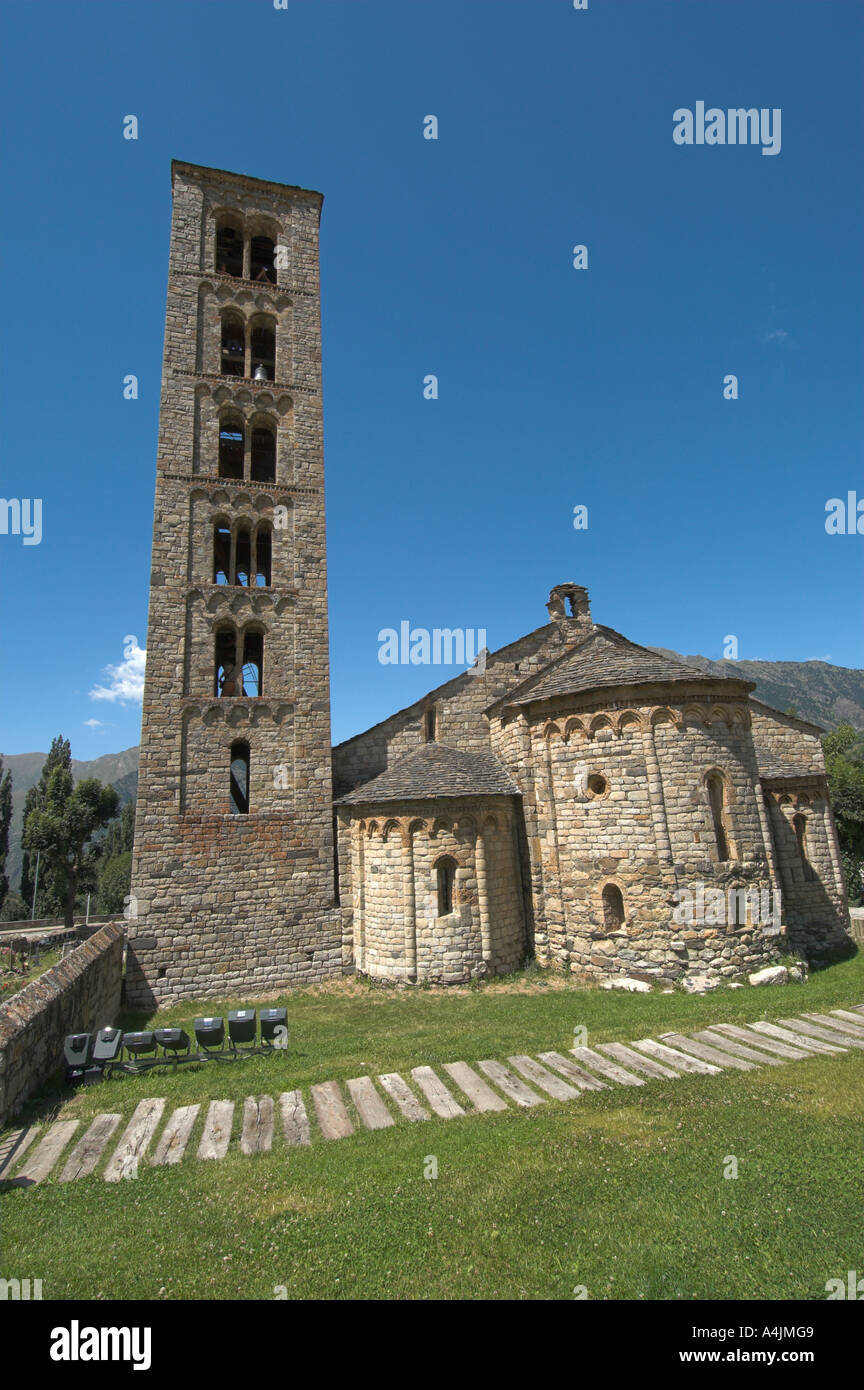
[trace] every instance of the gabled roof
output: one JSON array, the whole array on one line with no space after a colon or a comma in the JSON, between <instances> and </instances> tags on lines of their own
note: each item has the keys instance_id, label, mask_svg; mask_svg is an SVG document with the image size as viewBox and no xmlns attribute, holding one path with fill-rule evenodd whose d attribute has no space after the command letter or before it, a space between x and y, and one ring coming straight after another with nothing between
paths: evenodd
<instances>
[{"instance_id":1,"label":"gabled roof","mask_svg":"<svg viewBox=\"0 0 864 1390\"><path fill-rule=\"evenodd\" d=\"M361 804L388 801L481 795L518 795L521 791L506 769L492 753L462 751L431 741L402 759L392 767L362 786L337 799L337 804Z\"/></svg>"},{"instance_id":2,"label":"gabled roof","mask_svg":"<svg viewBox=\"0 0 864 1390\"><path fill-rule=\"evenodd\" d=\"M493 709L513 705L523 705L557 696L611 687L675 682L706 683L731 682L748 690L755 688L755 683L742 678L703 673L697 668L664 657L631 641L611 628L595 625L584 641L534 675L489 707Z\"/></svg>"}]
</instances>

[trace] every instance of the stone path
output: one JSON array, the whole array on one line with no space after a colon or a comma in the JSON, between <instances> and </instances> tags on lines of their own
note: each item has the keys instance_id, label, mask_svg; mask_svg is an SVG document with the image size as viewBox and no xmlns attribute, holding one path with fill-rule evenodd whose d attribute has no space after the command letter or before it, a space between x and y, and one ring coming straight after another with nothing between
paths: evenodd
<instances>
[{"instance_id":1,"label":"stone path","mask_svg":"<svg viewBox=\"0 0 864 1390\"><path fill-rule=\"evenodd\" d=\"M311 1085L308 1090L316 1123L314 1132L301 1090L282 1092L276 1106L271 1095L245 1098L237 1127L233 1101L212 1101L207 1108L196 1158L220 1160L233 1148L250 1157L273 1149L278 1120L287 1147L309 1146L316 1139L338 1140L355 1134L355 1125L370 1130L386 1129L404 1121L418 1124L434 1116L447 1120L479 1114L533 1108L552 1099L570 1102L586 1091L640 1087L653 1080L679 1079L684 1073L715 1077L731 1070L750 1071L761 1066L772 1067L822 1055L864 1050L864 1005L743 1026L718 1023L686 1035L672 1032L633 1041L572 1048L568 1056L555 1051L510 1056L506 1063L493 1059L412 1068L409 1081L396 1073L360 1077ZM97 1115L79 1136L77 1119L23 1127L0 1136L0 1180L21 1187L35 1186L51 1176L64 1183L94 1174L123 1119L114 1113ZM162 1122L165 1099L140 1100L101 1172L107 1183L136 1177ZM184 1158L202 1106L195 1104L178 1107L167 1118L149 1161L150 1166L175 1165Z\"/></svg>"}]
</instances>

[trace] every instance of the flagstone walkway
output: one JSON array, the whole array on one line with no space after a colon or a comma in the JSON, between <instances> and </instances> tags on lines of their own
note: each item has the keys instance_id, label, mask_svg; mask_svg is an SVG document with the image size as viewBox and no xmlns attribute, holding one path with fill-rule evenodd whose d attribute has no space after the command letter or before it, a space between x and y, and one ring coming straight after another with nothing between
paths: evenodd
<instances>
[{"instance_id":1,"label":"flagstone walkway","mask_svg":"<svg viewBox=\"0 0 864 1390\"><path fill-rule=\"evenodd\" d=\"M197 1151L198 1160L222 1160L232 1147L249 1156L272 1150L277 1123L286 1146L346 1138L359 1127L377 1131L405 1121L417 1124L434 1116L446 1120L579 1098L582 1091L641 1086L654 1079L677 1079L683 1074L717 1075L726 1070L750 1071L760 1066L776 1066L815 1056L864 1049L864 1004L842 1009L740 1026L719 1023L687 1035L672 1032L633 1041L572 1048L568 1056L555 1051L510 1056L507 1065L495 1059L450 1062L439 1067L447 1082L428 1064L412 1068L409 1081L396 1072L378 1076L379 1089L370 1075L309 1086L309 1110L301 1089L281 1093L276 1106L271 1095L246 1098L235 1123L235 1103L227 1100L209 1102ZM108 1112L96 1116L79 1136L79 1120L59 1120L45 1127L35 1123L0 1136L0 1181L21 1187L35 1186L50 1177L63 1184L95 1173L124 1118ZM140 1164L173 1165L183 1160L201 1108L200 1104L180 1106L170 1114L148 1160L147 1155L164 1116L166 1100L150 1097L139 1102L101 1172L106 1183L137 1176Z\"/></svg>"}]
</instances>

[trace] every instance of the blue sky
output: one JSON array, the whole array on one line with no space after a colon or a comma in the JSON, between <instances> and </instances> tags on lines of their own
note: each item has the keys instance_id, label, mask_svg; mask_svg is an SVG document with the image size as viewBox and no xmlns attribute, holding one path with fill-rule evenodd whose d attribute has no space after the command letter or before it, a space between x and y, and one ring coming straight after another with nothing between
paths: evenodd
<instances>
[{"instance_id":1,"label":"blue sky","mask_svg":"<svg viewBox=\"0 0 864 1390\"><path fill-rule=\"evenodd\" d=\"M859 68L864 8L853 0L729 0L590 0L587 12L564 0L294 0L277 12L271 0L45 1L0 9L4 216L0 228L7 328L2 340L3 496L43 499L42 543L0 534L3 682L0 746L7 754L45 748L58 731L71 738L74 757L92 758L138 741L140 705L90 696L122 679L125 636L145 642L172 157L321 190L325 429L334 742L352 735L456 672L379 663L378 630L397 626L485 628L491 650L542 624L549 587L569 579L589 587L594 617L639 641L720 658L726 634L737 635L740 657L864 664L860 598L864 536L825 534L825 501L864 489L862 460L862 100ZM782 149L674 144L673 111L705 105L782 109ZM123 400L123 376L139 376L140 399ZM138 115L139 140L122 139L124 115ZM723 400L725 374L739 376L739 400ZM588 245L588 270L573 270L573 245ZM422 138L425 115L439 117L438 141ZM438 375L439 400L423 399L423 378ZM588 530L572 528L575 505L588 506Z\"/></svg>"}]
</instances>

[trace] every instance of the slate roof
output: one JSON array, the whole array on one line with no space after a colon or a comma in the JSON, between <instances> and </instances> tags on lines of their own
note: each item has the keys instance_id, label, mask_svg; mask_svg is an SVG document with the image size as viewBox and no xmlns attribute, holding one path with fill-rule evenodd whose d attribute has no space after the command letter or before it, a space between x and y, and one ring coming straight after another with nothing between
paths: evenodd
<instances>
[{"instance_id":1,"label":"slate roof","mask_svg":"<svg viewBox=\"0 0 864 1390\"><path fill-rule=\"evenodd\" d=\"M816 769L800 764L789 763L779 758L774 751L756 744L755 748L759 773L761 778L768 779L794 779L809 778L821 775Z\"/></svg>"},{"instance_id":2,"label":"slate roof","mask_svg":"<svg viewBox=\"0 0 864 1390\"><path fill-rule=\"evenodd\" d=\"M462 751L431 741L402 759L392 767L353 791L337 799L337 804L358 804L375 802L493 794L518 795L521 791L506 769L492 753Z\"/></svg>"},{"instance_id":3,"label":"slate roof","mask_svg":"<svg viewBox=\"0 0 864 1390\"><path fill-rule=\"evenodd\" d=\"M502 706L516 704L521 705L561 695L617 686L664 683L680 681L701 682L733 681L750 689L756 688L754 683L737 678L704 673L697 668L661 656L647 648L638 645L606 626L595 626L584 642L539 673L533 676L494 704Z\"/></svg>"}]
</instances>

